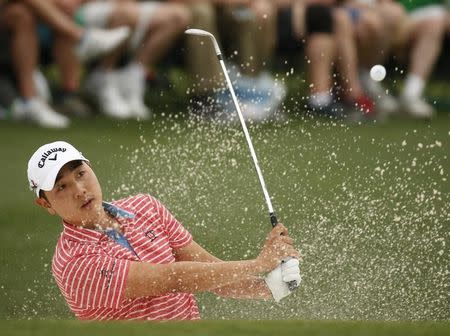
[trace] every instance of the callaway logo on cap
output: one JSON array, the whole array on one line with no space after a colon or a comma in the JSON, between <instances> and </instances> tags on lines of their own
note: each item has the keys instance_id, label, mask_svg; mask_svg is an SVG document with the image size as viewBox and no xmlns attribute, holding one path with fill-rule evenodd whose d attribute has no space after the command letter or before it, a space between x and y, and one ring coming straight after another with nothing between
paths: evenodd
<instances>
[{"instance_id":1,"label":"callaway logo on cap","mask_svg":"<svg viewBox=\"0 0 450 336\"><path fill-rule=\"evenodd\" d=\"M59 141L47 144L42 146L33 154L28 163L28 179L31 190L35 192L38 197L40 190L49 191L53 189L57 175L62 167L67 163L71 161L78 160L89 161L77 149L68 143L63 141Z\"/></svg>"}]
</instances>

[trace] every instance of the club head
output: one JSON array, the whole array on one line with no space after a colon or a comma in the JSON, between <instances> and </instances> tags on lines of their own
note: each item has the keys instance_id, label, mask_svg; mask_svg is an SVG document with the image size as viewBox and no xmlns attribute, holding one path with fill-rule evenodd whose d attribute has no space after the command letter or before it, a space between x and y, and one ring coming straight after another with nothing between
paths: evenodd
<instances>
[{"instance_id":1,"label":"club head","mask_svg":"<svg viewBox=\"0 0 450 336\"><path fill-rule=\"evenodd\" d=\"M200 29L189 29L185 31L185 34L199 36L205 37L209 37L213 42L216 54L219 56L221 53L219 46L214 36L214 35L207 31Z\"/></svg>"},{"instance_id":2,"label":"club head","mask_svg":"<svg viewBox=\"0 0 450 336\"><path fill-rule=\"evenodd\" d=\"M185 31L185 34L194 35L203 36L207 36L213 38L213 35L211 33L201 29L189 29Z\"/></svg>"}]
</instances>

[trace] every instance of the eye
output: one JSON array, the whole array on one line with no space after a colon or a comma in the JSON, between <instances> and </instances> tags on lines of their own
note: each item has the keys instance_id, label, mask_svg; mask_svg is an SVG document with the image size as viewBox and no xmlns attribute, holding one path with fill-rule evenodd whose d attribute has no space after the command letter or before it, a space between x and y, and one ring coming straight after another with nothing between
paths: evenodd
<instances>
[{"instance_id":1,"label":"eye","mask_svg":"<svg viewBox=\"0 0 450 336\"><path fill-rule=\"evenodd\" d=\"M82 171L79 171L78 176L81 177L85 175L85 171L84 170L80 170Z\"/></svg>"},{"instance_id":2,"label":"eye","mask_svg":"<svg viewBox=\"0 0 450 336\"><path fill-rule=\"evenodd\" d=\"M57 188L58 191L61 191L65 189L65 184L61 184L63 185L59 185Z\"/></svg>"}]
</instances>

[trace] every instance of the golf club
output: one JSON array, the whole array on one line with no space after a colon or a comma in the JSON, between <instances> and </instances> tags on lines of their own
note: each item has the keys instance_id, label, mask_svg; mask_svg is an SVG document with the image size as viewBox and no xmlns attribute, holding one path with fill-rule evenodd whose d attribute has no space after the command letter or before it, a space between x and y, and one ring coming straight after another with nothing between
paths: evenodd
<instances>
[{"instance_id":1,"label":"golf club","mask_svg":"<svg viewBox=\"0 0 450 336\"><path fill-rule=\"evenodd\" d=\"M211 39L213 43L215 51L221 66L224 75L236 109L250 152L259 180L269 212L270 221L273 227L277 225L278 221L274 212L272 204L258 161L246 124L239 104L227 70L224 62L220 48L213 34L209 32L199 29L189 29L185 31L186 34L207 37ZM289 289L293 290L299 286L295 280L288 283Z\"/></svg>"}]
</instances>

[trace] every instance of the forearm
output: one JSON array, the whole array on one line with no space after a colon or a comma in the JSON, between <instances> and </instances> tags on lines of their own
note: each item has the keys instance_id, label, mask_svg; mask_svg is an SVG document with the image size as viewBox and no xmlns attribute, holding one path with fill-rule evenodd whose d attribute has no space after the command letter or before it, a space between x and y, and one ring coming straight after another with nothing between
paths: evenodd
<instances>
[{"instance_id":1,"label":"forearm","mask_svg":"<svg viewBox=\"0 0 450 336\"><path fill-rule=\"evenodd\" d=\"M272 296L266 285L264 280L256 276L252 276L246 280L237 281L214 289L211 291L220 296L225 297L241 299L270 299ZM175 251L176 258L180 261L186 261L217 262L221 262L223 261L208 252L195 242L193 241L189 246Z\"/></svg>"},{"instance_id":2,"label":"forearm","mask_svg":"<svg viewBox=\"0 0 450 336\"><path fill-rule=\"evenodd\" d=\"M253 278L231 283L227 285L214 289L213 292L218 295L224 297L239 299L272 299L272 295L265 282L263 278L253 277Z\"/></svg>"},{"instance_id":3,"label":"forearm","mask_svg":"<svg viewBox=\"0 0 450 336\"><path fill-rule=\"evenodd\" d=\"M129 271L125 293L127 298L131 298L149 296L156 296L178 292L193 293L197 292L210 291L216 288L225 286L235 282L245 281L265 271L255 260L248 260L244 261L218 262L197 262L185 261L168 264L154 264L138 262L132 262Z\"/></svg>"}]
</instances>

